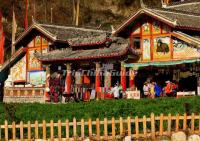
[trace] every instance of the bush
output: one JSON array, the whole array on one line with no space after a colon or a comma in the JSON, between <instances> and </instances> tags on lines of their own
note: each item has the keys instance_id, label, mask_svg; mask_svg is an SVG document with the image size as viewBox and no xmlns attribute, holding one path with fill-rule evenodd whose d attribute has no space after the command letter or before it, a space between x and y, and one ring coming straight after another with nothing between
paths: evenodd
<instances>
[{"instance_id":1,"label":"bush","mask_svg":"<svg viewBox=\"0 0 200 141\"><path fill-rule=\"evenodd\" d=\"M36 119L40 122L45 119L48 123L52 119L55 121L61 120L64 121L68 118L71 122L75 116L78 121L82 118L88 120L88 118L92 118L93 120L97 118L104 119L102 118L106 117L110 119L113 117L117 118L121 116L121 117L125 117L129 116L133 117L137 115L137 116L141 117L144 115L149 116L152 112L158 115L162 113L166 115L170 113L173 115L179 113L180 115L186 112L199 114L200 110L199 111L200 103L200 97L193 97L189 98L182 98L178 99L174 98L164 98L152 99L130 100L107 100L93 101L85 103L84 102L65 104L41 104L37 103L19 104L6 104L0 103L0 110L1 114L0 119L1 124L3 124L5 119L6 119L10 122L14 120L19 123L20 119L26 123L30 120L33 123ZM186 110L185 109L185 105L189 105Z\"/></svg>"}]
</instances>

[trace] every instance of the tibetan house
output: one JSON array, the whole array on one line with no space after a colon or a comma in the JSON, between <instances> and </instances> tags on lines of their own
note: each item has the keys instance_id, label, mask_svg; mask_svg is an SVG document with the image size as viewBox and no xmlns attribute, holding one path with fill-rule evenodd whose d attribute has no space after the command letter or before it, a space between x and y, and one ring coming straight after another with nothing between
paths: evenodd
<instances>
[{"instance_id":1,"label":"tibetan house","mask_svg":"<svg viewBox=\"0 0 200 141\"><path fill-rule=\"evenodd\" d=\"M16 102L20 101L44 102L45 98L45 92L50 92L53 96L53 101L57 102L61 100L61 95L64 91L66 94L75 93L84 93L89 89L94 89L98 92L104 91L120 81L120 79L126 80L124 71L122 79L120 76L121 70L125 71L124 62L130 54L132 60L139 57L139 52L132 49L126 39L119 37L115 37L109 32L100 30L51 25L39 24L34 22L27 31L26 31L16 40L15 45L17 52L12 57L9 63L4 66L2 70L6 70L6 67L10 67L10 74L5 82L4 97L5 102L15 101ZM111 79L111 74L110 70L116 70L116 77ZM107 76L101 75L102 73ZM126 85L126 82L122 83Z\"/></svg>"},{"instance_id":2,"label":"tibetan house","mask_svg":"<svg viewBox=\"0 0 200 141\"><path fill-rule=\"evenodd\" d=\"M185 94L200 94L199 88L200 84L199 74L200 74L200 7L200 1L194 2L188 1L172 3L167 4L168 0L163 0L162 8L149 8L142 4L142 8L135 13L126 21L115 31L114 35L129 39L130 43L130 47L136 50L140 50L142 54L139 59L135 62L131 62L127 61L125 65L126 68L133 69L135 73L135 85L141 92L144 82L151 80L156 82L163 86L165 85L165 81L169 80L179 84L179 91L186 92Z\"/></svg>"},{"instance_id":3,"label":"tibetan house","mask_svg":"<svg viewBox=\"0 0 200 141\"><path fill-rule=\"evenodd\" d=\"M61 101L63 93L67 94L74 93L82 95L90 92L95 89L95 97L100 98L104 97L111 87L118 83L122 85L123 90L129 93L129 98L138 98L142 97L143 90L142 88L145 81L153 80L163 86L165 85L165 81L169 80L178 83L179 87L179 91L183 91L191 93L199 94L200 81L199 77L200 71L200 2L190 2L168 3L168 0L163 0L163 4L162 8L150 8L141 3L142 7L112 33L107 31L93 29L63 26L40 24L35 22L30 26L28 30L21 34L17 39L15 43L15 47L17 51L1 69L0 75L8 77L6 81L3 77L1 81L5 81L4 98L4 102L22 102L20 101L42 102L50 100L56 102Z\"/></svg>"}]
</instances>

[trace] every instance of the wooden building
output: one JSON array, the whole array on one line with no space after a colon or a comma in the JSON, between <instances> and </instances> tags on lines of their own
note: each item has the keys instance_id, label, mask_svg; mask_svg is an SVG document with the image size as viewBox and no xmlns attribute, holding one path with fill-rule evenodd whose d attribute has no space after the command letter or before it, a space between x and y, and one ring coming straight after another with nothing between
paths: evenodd
<instances>
[{"instance_id":1,"label":"wooden building","mask_svg":"<svg viewBox=\"0 0 200 141\"><path fill-rule=\"evenodd\" d=\"M88 89L95 88L97 94L96 97L101 97L112 87L117 83L121 83L124 91L135 93L137 98L139 89L142 94L142 87L144 82L151 79L164 85L166 80L177 81L180 85L180 91L197 91L199 79L200 67L200 2L193 2L167 3L164 1L162 8L150 8L142 4L141 8L129 18L115 31L111 33L107 31L93 29L63 26L40 24L35 22L16 40L15 45L17 51L8 62L3 65L0 74L6 77L0 81L5 81L10 69L10 74L5 83L4 98L4 102L19 101L28 101L45 102L45 98L44 93L59 89L59 93L86 93ZM64 81L52 81L58 79L63 78ZM59 101L59 96L56 97L55 102ZM77 78L78 73L82 76Z\"/></svg>"}]
</instances>

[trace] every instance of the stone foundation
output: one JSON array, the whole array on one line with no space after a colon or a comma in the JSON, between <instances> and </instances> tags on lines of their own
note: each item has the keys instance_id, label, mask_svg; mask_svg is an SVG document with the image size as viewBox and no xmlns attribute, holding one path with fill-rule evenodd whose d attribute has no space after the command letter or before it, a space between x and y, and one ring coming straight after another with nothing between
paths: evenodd
<instances>
[{"instance_id":1,"label":"stone foundation","mask_svg":"<svg viewBox=\"0 0 200 141\"><path fill-rule=\"evenodd\" d=\"M3 101L3 102L8 103L44 103L45 102L44 97L45 96L4 96Z\"/></svg>"}]
</instances>

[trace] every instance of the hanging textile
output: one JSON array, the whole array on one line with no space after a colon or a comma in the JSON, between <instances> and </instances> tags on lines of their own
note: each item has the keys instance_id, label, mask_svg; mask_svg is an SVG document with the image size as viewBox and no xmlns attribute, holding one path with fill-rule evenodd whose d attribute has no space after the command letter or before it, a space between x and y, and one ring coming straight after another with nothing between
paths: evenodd
<instances>
[{"instance_id":1,"label":"hanging textile","mask_svg":"<svg viewBox=\"0 0 200 141\"><path fill-rule=\"evenodd\" d=\"M3 17L1 11L0 12L0 64L3 64L4 62L4 50L5 36L3 29Z\"/></svg>"}]
</instances>

